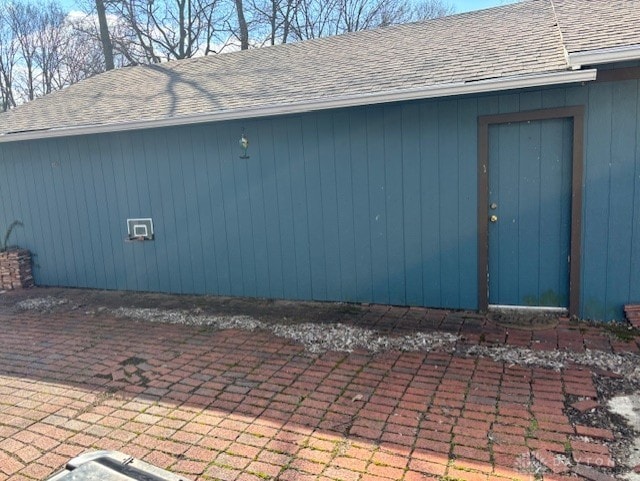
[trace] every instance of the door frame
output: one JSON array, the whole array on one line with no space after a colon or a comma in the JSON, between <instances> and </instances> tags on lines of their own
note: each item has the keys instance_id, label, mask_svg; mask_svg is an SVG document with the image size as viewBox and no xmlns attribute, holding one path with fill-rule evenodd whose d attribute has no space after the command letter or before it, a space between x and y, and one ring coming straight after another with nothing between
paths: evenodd
<instances>
[{"instance_id":1,"label":"door frame","mask_svg":"<svg viewBox=\"0 0 640 481\"><path fill-rule=\"evenodd\" d=\"M570 118L573 122L571 197L570 217L571 215L569 266L569 316L578 315L580 302L581 244L583 187L584 125L584 106L570 106L570 107L542 109L502 114L478 116L478 203L477 207L478 233L478 303L480 311L486 312L489 306L488 299L489 238L488 234L489 170L489 129L491 125L532 121Z\"/></svg>"}]
</instances>

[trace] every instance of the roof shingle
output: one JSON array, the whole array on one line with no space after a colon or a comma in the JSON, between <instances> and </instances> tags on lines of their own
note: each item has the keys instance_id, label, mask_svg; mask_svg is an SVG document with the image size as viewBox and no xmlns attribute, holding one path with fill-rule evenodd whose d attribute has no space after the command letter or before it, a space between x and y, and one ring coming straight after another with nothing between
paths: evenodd
<instances>
[{"instance_id":1,"label":"roof shingle","mask_svg":"<svg viewBox=\"0 0 640 481\"><path fill-rule=\"evenodd\" d=\"M151 65L137 66L106 72L22 106L0 116L0 134L82 126L105 126L127 122L177 118L193 114L292 104L367 94L568 70L561 32L570 52L597 47L637 42L640 9L633 9L640 1L528 0L523 2L411 24L400 25L296 43ZM626 16L632 25L621 28ZM593 14L594 7L601 15Z\"/></svg>"},{"instance_id":2,"label":"roof shingle","mask_svg":"<svg viewBox=\"0 0 640 481\"><path fill-rule=\"evenodd\" d=\"M569 54L593 50L633 45L640 45L640 0L552 0L555 10L565 46Z\"/></svg>"}]
</instances>

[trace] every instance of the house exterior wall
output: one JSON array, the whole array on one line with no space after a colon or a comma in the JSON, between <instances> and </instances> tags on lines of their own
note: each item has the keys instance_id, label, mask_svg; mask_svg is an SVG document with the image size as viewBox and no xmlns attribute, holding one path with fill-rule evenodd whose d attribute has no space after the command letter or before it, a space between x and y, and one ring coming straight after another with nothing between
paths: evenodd
<instances>
[{"instance_id":1,"label":"house exterior wall","mask_svg":"<svg viewBox=\"0 0 640 481\"><path fill-rule=\"evenodd\" d=\"M13 240L36 253L34 274L37 284L61 286L296 299L329 300L472 309L478 308L477 260L477 116L574 105L586 107L581 316L596 319L622 318L622 304L640 299L640 84L634 80L495 95L401 103L251 120L0 144L0 227L18 218L25 224ZM156 233L154 241L125 242L127 217L152 217ZM243 130L249 139L248 159L242 160L238 141Z\"/></svg>"}]
</instances>

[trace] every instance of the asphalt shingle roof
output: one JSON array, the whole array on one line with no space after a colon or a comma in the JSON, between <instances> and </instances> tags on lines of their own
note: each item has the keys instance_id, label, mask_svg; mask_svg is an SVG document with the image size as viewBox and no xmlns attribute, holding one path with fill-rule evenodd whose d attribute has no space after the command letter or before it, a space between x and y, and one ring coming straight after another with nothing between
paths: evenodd
<instances>
[{"instance_id":1,"label":"asphalt shingle roof","mask_svg":"<svg viewBox=\"0 0 640 481\"><path fill-rule=\"evenodd\" d=\"M107 126L124 122L167 119L196 114L292 104L351 96L569 70L564 48L571 52L606 47L640 43L640 0L615 1L603 0L528 0L523 2L411 24L400 25L309 41L152 65L130 67L103 73L0 115L0 134L81 126Z\"/></svg>"},{"instance_id":2,"label":"asphalt shingle roof","mask_svg":"<svg viewBox=\"0 0 640 481\"><path fill-rule=\"evenodd\" d=\"M640 0L552 0L554 5L565 47L570 54L586 51L633 45L640 45Z\"/></svg>"}]
</instances>

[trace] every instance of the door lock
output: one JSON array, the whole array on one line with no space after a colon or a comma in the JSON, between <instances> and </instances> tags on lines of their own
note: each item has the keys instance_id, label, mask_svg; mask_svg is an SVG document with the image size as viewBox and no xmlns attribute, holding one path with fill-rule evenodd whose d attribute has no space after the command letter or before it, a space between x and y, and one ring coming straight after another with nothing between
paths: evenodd
<instances>
[{"instance_id":1,"label":"door lock","mask_svg":"<svg viewBox=\"0 0 640 481\"><path fill-rule=\"evenodd\" d=\"M498 216L494 215L491 215L490 218L490 220L492 223L496 223L498 220Z\"/></svg>"}]
</instances>

